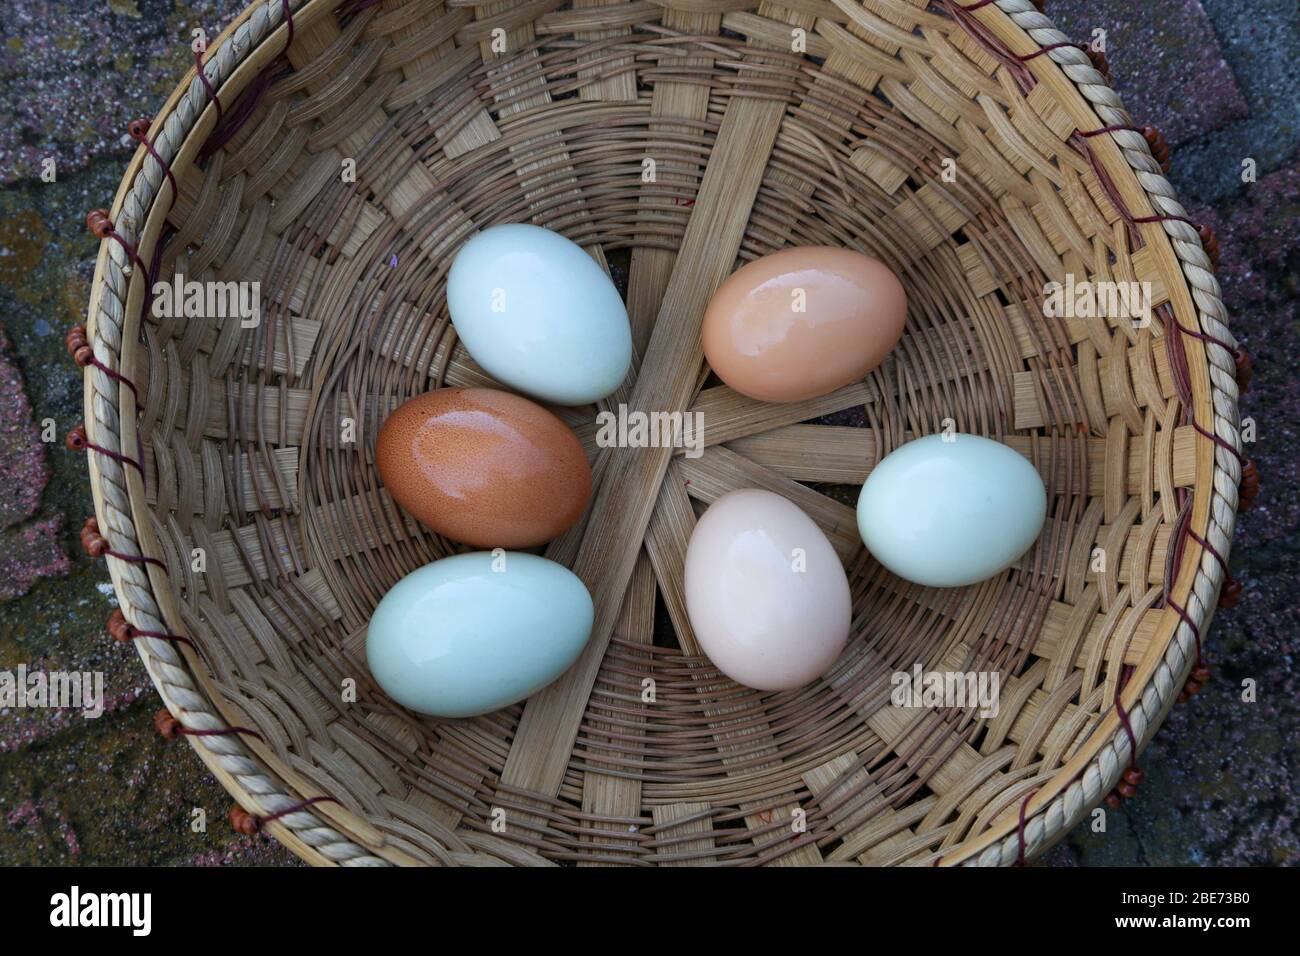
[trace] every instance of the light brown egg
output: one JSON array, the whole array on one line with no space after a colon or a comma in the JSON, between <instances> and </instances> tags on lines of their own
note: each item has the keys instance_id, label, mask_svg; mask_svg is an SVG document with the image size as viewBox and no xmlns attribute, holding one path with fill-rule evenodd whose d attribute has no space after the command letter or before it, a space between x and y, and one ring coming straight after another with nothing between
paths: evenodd
<instances>
[{"instance_id":1,"label":"light brown egg","mask_svg":"<svg viewBox=\"0 0 1300 956\"><path fill-rule=\"evenodd\" d=\"M882 263L851 250L828 247L799 247L786 249L748 263L725 280L710 301L703 320L703 350L710 367L729 386L748 397L770 402L792 402L824 395L863 377L880 363L900 339L906 319L907 296L897 276Z\"/></svg>"},{"instance_id":2,"label":"light brown egg","mask_svg":"<svg viewBox=\"0 0 1300 956\"><path fill-rule=\"evenodd\" d=\"M443 388L415 397L397 408L382 425L376 448L376 463L385 486L399 505L424 524L452 540L483 548L524 548L543 544L560 535L580 517L591 492L591 470L579 440L558 417L530 400L502 391L477 388Z\"/></svg>"}]
</instances>

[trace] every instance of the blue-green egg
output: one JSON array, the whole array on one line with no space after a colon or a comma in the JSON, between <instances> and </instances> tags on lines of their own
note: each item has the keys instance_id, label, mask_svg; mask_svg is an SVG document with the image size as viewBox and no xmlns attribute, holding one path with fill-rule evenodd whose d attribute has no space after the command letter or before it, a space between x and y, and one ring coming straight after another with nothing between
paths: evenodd
<instances>
[{"instance_id":1,"label":"blue-green egg","mask_svg":"<svg viewBox=\"0 0 1300 956\"><path fill-rule=\"evenodd\" d=\"M374 610L367 634L365 656L374 679L398 703L414 711L441 717L465 717L490 712L526 698L555 680L576 660L590 636L594 614L592 598L581 580L564 566L533 554L500 551L470 553L444 558L413 571L394 585Z\"/></svg>"},{"instance_id":2,"label":"blue-green egg","mask_svg":"<svg viewBox=\"0 0 1300 956\"><path fill-rule=\"evenodd\" d=\"M894 450L875 466L861 490L857 508L857 521L864 545L883 566L906 580L930 587L957 587L977 583L1007 570L1034 545L1044 525L1047 503L1045 485L1034 465L1012 448L981 436L958 433L917 438Z\"/></svg>"},{"instance_id":3,"label":"blue-green egg","mask_svg":"<svg viewBox=\"0 0 1300 956\"><path fill-rule=\"evenodd\" d=\"M627 309L610 277L583 248L558 233L526 223L494 225L469 239L456 254L448 275L446 295L451 318L462 344L487 373L508 387L542 401L565 406L588 404L611 394L626 379L633 351Z\"/></svg>"}]
</instances>

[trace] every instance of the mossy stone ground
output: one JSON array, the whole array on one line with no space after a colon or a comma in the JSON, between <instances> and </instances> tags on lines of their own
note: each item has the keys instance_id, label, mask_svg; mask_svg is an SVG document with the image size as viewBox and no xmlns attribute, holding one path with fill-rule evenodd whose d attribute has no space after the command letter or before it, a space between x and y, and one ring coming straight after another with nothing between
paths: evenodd
<instances>
[{"instance_id":1,"label":"mossy stone ground","mask_svg":"<svg viewBox=\"0 0 1300 956\"><path fill-rule=\"evenodd\" d=\"M81 553L76 533L91 506L84 459L63 450L61 437L82 418L81 377L65 356L63 336L83 315L96 246L83 227L86 210L109 204L130 151L123 132L129 118L151 114L189 65L189 30L201 25L213 37L242 4L233 0L110 0L65 6L57 18L38 0L12 0L0 25L0 103L11 120L0 131L0 329L9 345L0 349L0 475L7 485L0 520L0 636L0 669L33 668L104 673L106 713L93 721L67 711L0 711L0 863L296 864L294 857L268 837L237 837L225 818L232 801L184 742L166 742L154 732L152 716L160 704L136 655L103 632L114 602L104 566ZM1294 0L1178 0L1159 18L1129 0L1051 0L1048 13L1079 40L1106 29L1118 85L1139 119L1167 127L1176 146L1173 179L1196 217L1214 224L1224 250L1221 277L1235 332L1255 358L1255 383L1242 404L1259 434L1249 453L1259 463L1264 490L1254 510L1242 516L1231 565L1247 591L1237 608L1219 613L1206 645L1215 678L1188 706L1176 708L1141 761L1148 775L1136 799L1107 815L1106 833L1081 825L1043 858L1044 865L1294 864L1300 860L1300 799L1297 795L1300 693L1293 662L1300 625L1293 593L1300 574L1300 485L1294 448L1300 393L1293 372L1300 336L1300 101L1296 98L1300 24ZM40 182L41 159L55 158L57 181ZM1259 181L1242 183L1242 163L1253 159ZM41 427L52 418L56 442L41 446ZM1255 682L1257 702L1242 702L1242 681ZM195 831L195 811L206 815L206 830Z\"/></svg>"}]
</instances>

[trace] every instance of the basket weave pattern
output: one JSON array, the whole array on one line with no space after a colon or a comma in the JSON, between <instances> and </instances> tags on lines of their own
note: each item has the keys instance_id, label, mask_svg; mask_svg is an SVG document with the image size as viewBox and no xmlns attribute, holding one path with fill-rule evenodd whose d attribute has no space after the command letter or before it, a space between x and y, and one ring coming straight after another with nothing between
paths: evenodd
<instances>
[{"instance_id":1,"label":"basket weave pattern","mask_svg":"<svg viewBox=\"0 0 1300 956\"><path fill-rule=\"evenodd\" d=\"M1241 475L1232 337L1209 258L1144 139L1133 124L1102 75L1028 0L927 4L922 0L575 0L351 3L267 0L250 8L164 108L130 170L111 213L120 242L103 242L89 316L95 357L139 388L87 368L86 422L97 520L114 553L158 560L107 559L125 617L139 631L190 636L199 650L149 636L135 642L170 712L192 730L256 729L189 738L226 787L294 850L316 862L383 863L1013 863L1039 853L1110 790L1164 717L1194 660L1221 582L1230 543ZM451 547L399 512L376 482L370 450L386 412L434 385L493 385L455 342L442 295L451 252L478 227L529 220L578 240L600 261L629 249L628 302L640 371L608 404L703 411L708 450L698 460L645 450L594 448L594 408L565 413L591 452L598 491L589 516L547 550L589 582L599 610L591 645L572 671L529 703L469 721L424 721L388 702L364 670L364 621L389 585ZM684 610L680 568L697 508L735 487L763 486L789 496L823 527L849 568L856 618L848 651L822 682L794 693L762 694L729 684L698 652ZM903 344L866 382L793 406L763 406L703 380L697 320L711 291L738 263L789 245L847 245L882 259L906 278L912 304ZM1034 461L1049 486L1049 520L1040 543L1006 579L952 592L916 588L886 574L861 548L851 510L800 482L861 483L871 464L910 437L943 429L944 423L1004 440ZM260 281L268 307L258 329L145 316L148 283L128 244L158 276ZM888 676L919 661L932 668L1000 671L1000 714L891 708ZM1042 319L1042 287L1065 277L1151 282L1159 320ZM869 429L798 424L850 408L864 408ZM678 647L652 645L657 592L675 628ZM213 130L251 103L250 117L206 157ZM356 159L357 183L339 178L343 159ZM802 29L807 54L790 52L793 29Z\"/></svg>"}]
</instances>

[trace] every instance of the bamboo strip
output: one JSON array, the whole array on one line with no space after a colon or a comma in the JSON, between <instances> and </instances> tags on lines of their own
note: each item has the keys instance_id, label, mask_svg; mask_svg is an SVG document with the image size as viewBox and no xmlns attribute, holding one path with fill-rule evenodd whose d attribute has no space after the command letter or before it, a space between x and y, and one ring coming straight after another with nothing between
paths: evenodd
<instances>
[{"instance_id":1,"label":"bamboo strip","mask_svg":"<svg viewBox=\"0 0 1300 956\"><path fill-rule=\"evenodd\" d=\"M584 813L626 818L639 817L641 810L641 784L639 779L610 775L589 768L583 777L582 805ZM648 645L653 642L656 583L645 551L637 559L616 629L622 637ZM591 830L599 830L599 835L591 835L586 838L603 846L618 846L619 840L607 828L592 826ZM597 735L601 730L616 731L616 726L593 720L592 732ZM592 761L597 762L600 755L614 752L592 746Z\"/></svg>"},{"instance_id":2,"label":"bamboo strip","mask_svg":"<svg viewBox=\"0 0 1300 956\"><path fill-rule=\"evenodd\" d=\"M780 103L742 98L729 103L682 245L629 405L637 410L685 410L692 394L700 361L699 323L705 303L735 261L749 209L761 178L762 164L754 160L770 151L782 111ZM625 588L672 450L668 449L619 449L610 456L611 469L595 497L594 514L574 569L593 594L597 610L591 640L573 668L527 703L501 778L508 785L549 795L557 794L585 703L614 624L609 608Z\"/></svg>"},{"instance_id":3,"label":"bamboo strip","mask_svg":"<svg viewBox=\"0 0 1300 956\"><path fill-rule=\"evenodd\" d=\"M691 866L706 865L712 856L715 845L708 817L710 809L705 803L679 803L652 807L652 814L659 841L672 841L672 846L666 846L660 854L660 866ZM693 834L700 834L692 839L682 839Z\"/></svg>"}]
</instances>

